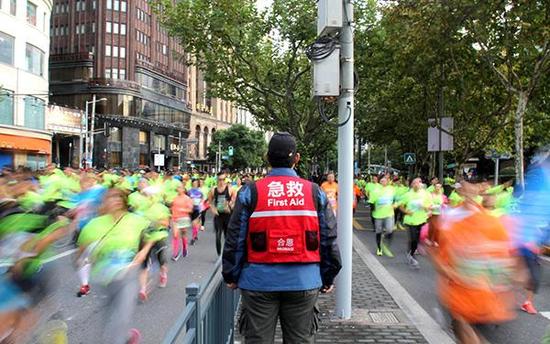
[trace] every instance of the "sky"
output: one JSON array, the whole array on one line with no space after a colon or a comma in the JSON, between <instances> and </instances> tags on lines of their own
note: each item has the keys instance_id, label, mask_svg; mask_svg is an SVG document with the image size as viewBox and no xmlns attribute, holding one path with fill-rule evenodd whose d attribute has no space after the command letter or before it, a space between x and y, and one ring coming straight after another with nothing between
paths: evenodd
<instances>
[{"instance_id":1,"label":"sky","mask_svg":"<svg viewBox=\"0 0 550 344\"><path fill-rule=\"evenodd\" d=\"M265 8L270 6L272 2L272 0L257 0L257 7L260 9L265 9Z\"/></svg>"}]
</instances>

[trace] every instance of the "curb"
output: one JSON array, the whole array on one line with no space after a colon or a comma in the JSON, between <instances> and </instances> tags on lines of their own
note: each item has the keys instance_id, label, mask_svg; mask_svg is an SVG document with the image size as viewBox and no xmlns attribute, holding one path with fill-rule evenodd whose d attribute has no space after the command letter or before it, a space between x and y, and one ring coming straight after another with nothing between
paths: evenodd
<instances>
[{"instance_id":1,"label":"curb","mask_svg":"<svg viewBox=\"0 0 550 344\"><path fill-rule=\"evenodd\" d=\"M456 343L447 332L444 331L440 326L418 303L405 289L383 266L374 256L354 233L353 238L353 246L355 250L374 275L382 284L386 290L391 296L409 319L417 328L427 341L431 344L452 344Z\"/></svg>"}]
</instances>

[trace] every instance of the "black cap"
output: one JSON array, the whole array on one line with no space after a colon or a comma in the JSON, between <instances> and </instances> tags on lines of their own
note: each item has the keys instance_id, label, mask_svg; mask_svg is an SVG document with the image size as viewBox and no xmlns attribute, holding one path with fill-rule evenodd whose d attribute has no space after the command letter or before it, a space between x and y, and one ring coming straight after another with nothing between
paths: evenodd
<instances>
[{"instance_id":1,"label":"black cap","mask_svg":"<svg viewBox=\"0 0 550 344\"><path fill-rule=\"evenodd\" d=\"M268 147L268 151L267 155L270 162L273 166L273 162L282 163L287 163L291 162L296 153L296 141L294 137L290 133L286 132L278 132L273 135L270 141Z\"/></svg>"}]
</instances>

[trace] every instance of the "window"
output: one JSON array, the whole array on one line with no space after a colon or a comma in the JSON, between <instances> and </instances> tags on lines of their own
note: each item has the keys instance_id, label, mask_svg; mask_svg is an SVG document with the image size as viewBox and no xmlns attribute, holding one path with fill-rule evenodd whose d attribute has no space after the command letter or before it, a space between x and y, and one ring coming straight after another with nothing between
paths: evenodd
<instances>
[{"instance_id":1,"label":"window","mask_svg":"<svg viewBox=\"0 0 550 344\"><path fill-rule=\"evenodd\" d=\"M13 125L14 102L13 97L13 92L4 89L0 93L0 124Z\"/></svg>"},{"instance_id":2,"label":"window","mask_svg":"<svg viewBox=\"0 0 550 344\"><path fill-rule=\"evenodd\" d=\"M105 50L105 55L107 56L111 56L111 45L106 45Z\"/></svg>"},{"instance_id":3,"label":"window","mask_svg":"<svg viewBox=\"0 0 550 344\"><path fill-rule=\"evenodd\" d=\"M109 68L105 69L105 78L107 79L111 79L111 69L107 69Z\"/></svg>"},{"instance_id":4,"label":"window","mask_svg":"<svg viewBox=\"0 0 550 344\"><path fill-rule=\"evenodd\" d=\"M42 31L46 31L47 24L48 22L47 18L47 14L45 11L43 14L43 20Z\"/></svg>"},{"instance_id":5,"label":"window","mask_svg":"<svg viewBox=\"0 0 550 344\"><path fill-rule=\"evenodd\" d=\"M126 24L120 24L120 34L122 35L126 35Z\"/></svg>"},{"instance_id":6,"label":"window","mask_svg":"<svg viewBox=\"0 0 550 344\"><path fill-rule=\"evenodd\" d=\"M168 48L166 44L163 44L162 47L162 53L163 55L167 55L168 53Z\"/></svg>"},{"instance_id":7,"label":"window","mask_svg":"<svg viewBox=\"0 0 550 344\"><path fill-rule=\"evenodd\" d=\"M120 47L120 57L122 58L126 58L126 51L125 47Z\"/></svg>"},{"instance_id":8,"label":"window","mask_svg":"<svg viewBox=\"0 0 550 344\"><path fill-rule=\"evenodd\" d=\"M16 15L17 9L17 0L10 0L10 14L14 16Z\"/></svg>"},{"instance_id":9,"label":"window","mask_svg":"<svg viewBox=\"0 0 550 344\"><path fill-rule=\"evenodd\" d=\"M27 2L27 22L35 26L37 25L37 6L30 2Z\"/></svg>"},{"instance_id":10,"label":"window","mask_svg":"<svg viewBox=\"0 0 550 344\"><path fill-rule=\"evenodd\" d=\"M127 10L127 2L125 1L121 1L120 6L121 4L121 12L126 12Z\"/></svg>"},{"instance_id":11,"label":"window","mask_svg":"<svg viewBox=\"0 0 550 344\"><path fill-rule=\"evenodd\" d=\"M26 65L27 71L37 75L43 76L44 56L44 52L30 44L26 44Z\"/></svg>"},{"instance_id":12,"label":"window","mask_svg":"<svg viewBox=\"0 0 550 344\"><path fill-rule=\"evenodd\" d=\"M119 72L119 79L124 80L126 79L126 70L124 69L120 69Z\"/></svg>"},{"instance_id":13,"label":"window","mask_svg":"<svg viewBox=\"0 0 550 344\"><path fill-rule=\"evenodd\" d=\"M119 24L117 23L113 23L113 33L115 34L119 34Z\"/></svg>"},{"instance_id":14,"label":"window","mask_svg":"<svg viewBox=\"0 0 550 344\"><path fill-rule=\"evenodd\" d=\"M147 145L149 140L149 133L145 131L140 131L139 134L139 144L142 144Z\"/></svg>"},{"instance_id":15,"label":"window","mask_svg":"<svg viewBox=\"0 0 550 344\"><path fill-rule=\"evenodd\" d=\"M112 56L114 57L118 57L119 55L119 47L117 46L113 46L112 49Z\"/></svg>"},{"instance_id":16,"label":"window","mask_svg":"<svg viewBox=\"0 0 550 344\"><path fill-rule=\"evenodd\" d=\"M106 8L109 10L113 9L112 8L112 1L114 0L107 0L107 4Z\"/></svg>"},{"instance_id":17,"label":"window","mask_svg":"<svg viewBox=\"0 0 550 344\"><path fill-rule=\"evenodd\" d=\"M112 142L122 142L122 128L113 127L111 129L111 134L109 137L109 141ZM114 129L116 128L116 130Z\"/></svg>"},{"instance_id":18,"label":"window","mask_svg":"<svg viewBox=\"0 0 550 344\"><path fill-rule=\"evenodd\" d=\"M92 33L95 33L96 29L96 23L94 22L92 22Z\"/></svg>"},{"instance_id":19,"label":"window","mask_svg":"<svg viewBox=\"0 0 550 344\"><path fill-rule=\"evenodd\" d=\"M96 10L96 6L97 6L96 0L93 0L92 3L92 9L95 10Z\"/></svg>"},{"instance_id":20,"label":"window","mask_svg":"<svg viewBox=\"0 0 550 344\"><path fill-rule=\"evenodd\" d=\"M118 69L116 68L112 68L111 73L112 79L118 79Z\"/></svg>"},{"instance_id":21,"label":"window","mask_svg":"<svg viewBox=\"0 0 550 344\"><path fill-rule=\"evenodd\" d=\"M112 31L112 23L108 21L106 23L106 31L107 33L111 33Z\"/></svg>"},{"instance_id":22,"label":"window","mask_svg":"<svg viewBox=\"0 0 550 344\"><path fill-rule=\"evenodd\" d=\"M30 96L24 98L25 107L24 110L24 123L25 127L35 129L45 129L44 120L45 102L41 99L34 97L28 97Z\"/></svg>"},{"instance_id":23,"label":"window","mask_svg":"<svg viewBox=\"0 0 550 344\"><path fill-rule=\"evenodd\" d=\"M14 37L5 34L1 32L0 33L0 62L12 65L13 64L14 44Z\"/></svg>"},{"instance_id":24,"label":"window","mask_svg":"<svg viewBox=\"0 0 550 344\"><path fill-rule=\"evenodd\" d=\"M113 7L114 11L119 11L120 9L120 1L118 0L112 0L114 1L114 5Z\"/></svg>"}]
</instances>

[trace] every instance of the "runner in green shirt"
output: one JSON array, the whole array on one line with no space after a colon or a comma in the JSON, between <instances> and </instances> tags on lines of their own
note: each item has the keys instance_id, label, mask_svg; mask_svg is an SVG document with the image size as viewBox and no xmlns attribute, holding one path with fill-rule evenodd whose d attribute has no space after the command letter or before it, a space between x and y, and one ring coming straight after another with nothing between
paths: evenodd
<instances>
[{"instance_id":1,"label":"runner in green shirt","mask_svg":"<svg viewBox=\"0 0 550 344\"><path fill-rule=\"evenodd\" d=\"M415 178L411 184L411 189L408 193L404 195L401 201L401 211L405 214L404 223L407 227L409 231L410 245L407 255L408 262L411 267L418 268L419 262L413 257L417 249L420 237L420 232L422 227L428 220L429 214L432 204L431 196L427 191L422 188L422 182L420 178Z\"/></svg>"},{"instance_id":2,"label":"runner in green shirt","mask_svg":"<svg viewBox=\"0 0 550 344\"><path fill-rule=\"evenodd\" d=\"M370 200L375 204L372 216L375 220L375 226L377 249L377 255L380 256L385 255L389 257L393 257L393 254L389 248L393 232L394 224L394 209L396 206L395 200L396 192L394 187L388 184L388 180L385 176L380 179L380 186L371 193ZM384 237L388 245L382 244L382 235L384 231L385 233Z\"/></svg>"}]
</instances>

